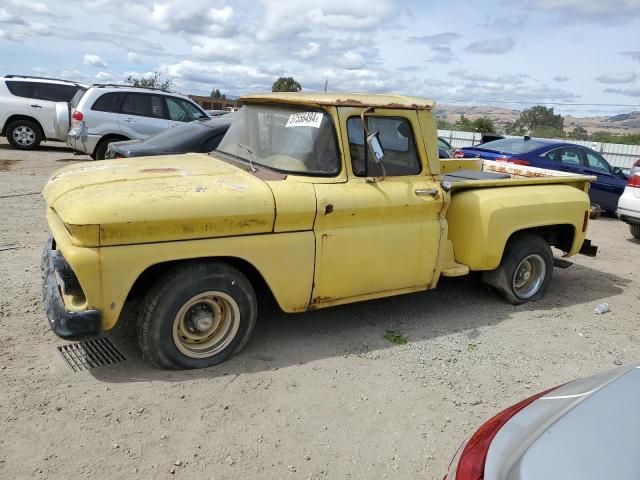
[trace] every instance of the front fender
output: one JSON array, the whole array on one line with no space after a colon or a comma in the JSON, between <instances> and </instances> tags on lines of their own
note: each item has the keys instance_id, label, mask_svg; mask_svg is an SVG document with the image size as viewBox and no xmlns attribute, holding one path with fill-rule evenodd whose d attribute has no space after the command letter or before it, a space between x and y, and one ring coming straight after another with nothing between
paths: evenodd
<instances>
[{"instance_id":1,"label":"front fender","mask_svg":"<svg viewBox=\"0 0 640 480\"><path fill-rule=\"evenodd\" d=\"M589 209L589 198L585 192L566 185L533 185L529 186L482 188L461 191L453 195L447 215L449 227L449 239L453 241L455 261L468 265L473 270L491 270L497 268L508 240L516 232L533 228L558 225L570 225L575 233L568 256L575 255L580 249L586 234L583 230L584 215Z\"/></svg>"}]
</instances>

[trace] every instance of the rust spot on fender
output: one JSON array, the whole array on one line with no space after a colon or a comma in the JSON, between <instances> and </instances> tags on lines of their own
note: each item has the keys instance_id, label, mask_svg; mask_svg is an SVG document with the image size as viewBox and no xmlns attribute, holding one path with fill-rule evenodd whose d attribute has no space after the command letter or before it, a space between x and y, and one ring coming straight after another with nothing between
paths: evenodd
<instances>
[{"instance_id":1,"label":"rust spot on fender","mask_svg":"<svg viewBox=\"0 0 640 480\"><path fill-rule=\"evenodd\" d=\"M336 298L329 296L318 296L312 299L312 304L313 304L321 303L330 302L337 299Z\"/></svg>"}]
</instances>

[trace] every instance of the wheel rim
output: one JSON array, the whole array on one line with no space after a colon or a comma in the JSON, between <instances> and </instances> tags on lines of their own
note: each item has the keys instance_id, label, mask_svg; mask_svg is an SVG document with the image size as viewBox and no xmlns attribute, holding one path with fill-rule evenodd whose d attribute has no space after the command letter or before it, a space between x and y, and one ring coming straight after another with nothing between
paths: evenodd
<instances>
[{"instance_id":1,"label":"wheel rim","mask_svg":"<svg viewBox=\"0 0 640 480\"><path fill-rule=\"evenodd\" d=\"M217 291L207 291L193 297L182 306L176 315L173 324L173 336L174 344L180 352L191 358L206 358L216 355L226 348L236 336L240 322L240 312L237 302L226 293Z\"/></svg>"},{"instance_id":2,"label":"wheel rim","mask_svg":"<svg viewBox=\"0 0 640 480\"><path fill-rule=\"evenodd\" d=\"M540 289L544 281L546 273L546 265L543 258L538 254L531 254L523 259L518 265L515 271L512 282L513 291L519 298L524 299L529 298L536 294Z\"/></svg>"},{"instance_id":3,"label":"wheel rim","mask_svg":"<svg viewBox=\"0 0 640 480\"><path fill-rule=\"evenodd\" d=\"M34 130L30 127L22 125L13 130L13 138L15 142L22 146L28 146L32 145L35 141L36 135Z\"/></svg>"}]
</instances>

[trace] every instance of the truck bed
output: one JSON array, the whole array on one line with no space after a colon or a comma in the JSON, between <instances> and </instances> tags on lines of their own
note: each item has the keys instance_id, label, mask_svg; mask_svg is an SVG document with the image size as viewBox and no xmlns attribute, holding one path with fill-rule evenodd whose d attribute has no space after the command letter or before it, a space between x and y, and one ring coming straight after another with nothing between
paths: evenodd
<instances>
[{"instance_id":1,"label":"truck bed","mask_svg":"<svg viewBox=\"0 0 640 480\"><path fill-rule=\"evenodd\" d=\"M597 180L595 176L576 175L571 173L522 165L500 161L468 159L447 159L441 161L441 167L443 174L443 179L451 184L451 191L473 188L484 188L544 184L566 184L587 192L589 182Z\"/></svg>"}]
</instances>

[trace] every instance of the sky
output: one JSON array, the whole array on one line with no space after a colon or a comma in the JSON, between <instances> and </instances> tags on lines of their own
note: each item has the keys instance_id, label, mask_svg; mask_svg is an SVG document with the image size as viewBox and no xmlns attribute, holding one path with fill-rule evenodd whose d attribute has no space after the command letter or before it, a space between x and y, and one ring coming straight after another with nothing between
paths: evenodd
<instances>
[{"instance_id":1,"label":"sky","mask_svg":"<svg viewBox=\"0 0 640 480\"><path fill-rule=\"evenodd\" d=\"M182 93L207 95L216 87L229 96L268 90L279 76L292 76L307 90L322 90L326 80L329 91L358 91L396 93L431 98L442 104L487 105L521 109L533 104L546 104L563 113L581 116L606 115L640 110L640 0L460 0L436 1L346 0L55 0L0 0L0 73L50 76L88 83L121 82L129 75L143 76L155 71L172 80L174 89Z\"/></svg>"}]
</instances>

